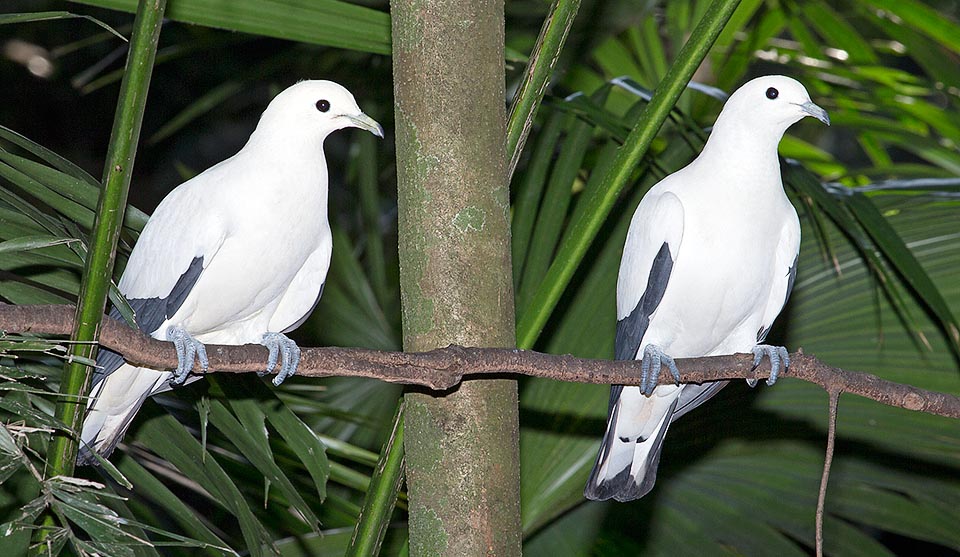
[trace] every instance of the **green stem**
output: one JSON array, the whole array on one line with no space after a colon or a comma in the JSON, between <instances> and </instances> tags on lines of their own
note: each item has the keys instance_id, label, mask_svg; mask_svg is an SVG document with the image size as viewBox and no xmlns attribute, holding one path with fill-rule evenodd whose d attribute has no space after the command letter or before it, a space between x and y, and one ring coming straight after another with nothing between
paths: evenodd
<instances>
[{"instance_id":1,"label":"green stem","mask_svg":"<svg viewBox=\"0 0 960 557\"><path fill-rule=\"evenodd\" d=\"M103 184L81 286L70 355L95 358L97 345L90 343L97 339L111 281L117 241L119 237L154 59L165 6L165 0L141 0L136 15L127 63L112 131L103 177ZM89 381L88 366L74 362L66 365L60 388L61 398L54 415L74 431L79 429L85 405L83 399ZM73 474L78 444L74 437L59 433L54 439L48 454L47 477Z\"/></svg>"},{"instance_id":2,"label":"green stem","mask_svg":"<svg viewBox=\"0 0 960 557\"><path fill-rule=\"evenodd\" d=\"M557 254L540 288L518 321L518 347L525 350L532 347L619 195L642 160L650 145L689 81L739 4L741 0L714 0L684 46L667 74L655 90L653 97L619 151L613 165L594 195L586 200L585 216L573 223L564 243Z\"/></svg>"},{"instance_id":3,"label":"green stem","mask_svg":"<svg viewBox=\"0 0 960 557\"><path fill-rule=\"evenodd\" d=\"M404 405L402 396L394 419L394 428L381 454L380 459L372 476L354 533L346 553L346 557L374 556L378 555L394 508L403 478L404 463L403 440L404 425L403 416Z\"/></svg>"},{"instance_id":4,"label":"green stem","mask_svg":"<svg viewBox=\"0 0 960 557\"><path fill-rule=\"evenodd\" d=\"M507 127L507 137L506 141L508 162L507 177L508 183L517 165L537 111L539 107L566 39L580 6L580 0L555 0L548 15L543 24L540 35L529 60L524 77L510 111Z\"/></svg>"},{"instance_id":5,"label":"green stem","mask_svg":"<svg viewBox=\"0 0 960 557\"><path fill-rule=\"evenodd\" d=\"M357 179L361 212L366 235L366 259L373 289L381 308L385 308L390 296L387 284L387 277L383 243L380 230L380 196L378 187L377 170L376 137L363 131L357 139L358 146L357 165Z\"/></svg>"}]
</instances>

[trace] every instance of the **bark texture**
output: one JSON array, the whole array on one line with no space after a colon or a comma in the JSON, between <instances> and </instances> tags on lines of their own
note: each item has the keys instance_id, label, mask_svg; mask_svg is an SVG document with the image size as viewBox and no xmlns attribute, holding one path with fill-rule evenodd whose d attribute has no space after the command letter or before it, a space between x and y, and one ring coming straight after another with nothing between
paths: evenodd
<instances>
[{"instance_id":1,"label":"bark texture","mask_svg":"<svg viewBox=\"0 0 960 557\"><path fill-rule=\"evenodd\" d=\"M515 346L515 333L509 238L509 197L506 182L505 137L504 29L503 0L396 0L391 2L398 174L400 276L405 351L424 351L455 344L490 347ZM410 549L413 556L520 555L519 483L517 387L514 380L492 379L465 382L449 392L412 392L406 395L405 439L410 516Z\"/></svg>"}]
</instances>

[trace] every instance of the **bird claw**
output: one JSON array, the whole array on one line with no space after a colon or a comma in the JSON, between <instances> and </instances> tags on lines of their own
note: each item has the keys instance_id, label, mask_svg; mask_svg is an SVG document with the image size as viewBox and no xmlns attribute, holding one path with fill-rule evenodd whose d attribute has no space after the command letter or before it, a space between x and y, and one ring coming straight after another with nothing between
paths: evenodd
<instances>
[{"instance_id":1,"label":"bird claw","mask_svg":"<svg viewBox=\"0 0 960 557\"><path fill-rule=\"evenodd\" d=\"M778 377L781 370L789 368L790 362L789 354L785 347L760 344L754 347L751 351L754 356L754 360L752 370L757 368L765 355L770 359L771 365L771 372L769 378L765 381L768 386L774 385ZM755 387L757 383L757 379L746 379L747 382L750 387Z\"/></svg>"},{"instance_id":2,"label":"bird claw","mask_svg":"<svg viewBox=\"0 0 960 557\"><path fill-rule=\"evenodd\" d=\"M665 364L668 368L679 386L680 380L680 374L673 358L663 352L660 348L655 345L647 345L644 349L642 358L641 371L641 383L640 385L641 393L645 395L651 395L657 385L660 369ZM656 370L650 374L651 369Z\"/></svg>"},{"instance_id":3,"label":"bird claw","mask_svg":"<svg viewBox=\"0 0 960 557\"><path fill-rule=\"evenodd\" d=\"M280 359L281 367L273 381L274 386L279 386L289 377L295 374L300 360L301 350L293 340L281 333L267 332L262 337L260 343L269 350L266 371L258 374L262 376L272 372Z\"/></svg>"},{"instance_id":4,"label":"bird claw","mask_svg":"<svg viewBox=\"0 0 960 557\"><path fill-rule=\"evenodd\" d=\"M183 385L193 368L195 360L199 360L202 372L206 373L209 367L209 363L204 344L194 338L181 327L175 326L169 326L166 332L167 340L172 341L175 346L178 358L178 365L170 384L176 386Z\"/></svg>"}]
</instances>

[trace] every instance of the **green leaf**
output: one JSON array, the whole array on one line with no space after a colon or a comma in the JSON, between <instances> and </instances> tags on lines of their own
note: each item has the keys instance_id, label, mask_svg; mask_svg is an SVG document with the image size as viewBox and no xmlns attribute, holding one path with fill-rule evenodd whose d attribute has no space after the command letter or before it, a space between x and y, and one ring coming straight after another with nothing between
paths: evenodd
<instances>
[{"instance_id":1,"label":"green leaf","mask_svg":"<svg viewBox=\"0 0 960 557\"><path fill-rule=\"evenodd\" d=\"M264 556L268 553L261 544L271 538L264 526L254 515L249 504L243 496L240 490L231 478L217 462L213 456L207 455L195 438L191 436L174 417L167 415L154 418L142 424L140 436L150 441L151 448L158 454L172 463L183 475L198 482L214 497L214 501L230 512L238 521L246 544L255 556Z\"/></svg>"},{"instance_id":2,"label":"green leaf","mask_svg":"<svg viewBox=\"0 0 960 557\"><path fill-rule=\"evenodd\" d=\"M877 57L873 49L865 39L861 37L856 28L824 2L815 1L813 2L804 2L801 8L808 24L815 28L827 40L827 46L841 49L848 54L850 63L859 64L872 64L877 62Z\"/></svg>"},{"instance_id":3,"label":"green leaf","mask_svg":"<svg viewBox=\"0 0 960 557\"><path fill-rule=\"evenodd\" d=\"M75 238L68 238L49 236L28 236L0 242L0 253L18 251L32 250L59 245L68 244L72 242L80 242Z\"/></svg>"},{"instance_id":4,"label":"green leaf","mask_svg":"<svg viewBox=\"0 0 960 557\"><path fill-rule=\"evenodd\" d=\"M0 203L22 214L44 230L53 235L65 236L69 236L65 226L54 218L46 214L18 195L4 188L0 187ZM0 172L4 169L13 170L0 162Z\"/></svg>"},{"instance_id":5,"label":"green leaf","mask_svg":"<svg viewBox=\"0 0 960 557\"><path fill-rule=\"evenodd\" d=\"M30 426L44 428L69 433L68 428L60 421L52 417L47 413L40 411L25 403L8 396L0 398L0 408L5 410L16 416Z\"/></svg>"},{"instance_id":6,"label":"green leaf","mask_svg":"<svg viewBox=\"0 0 960 557\"><path fill-rule=\"evenodd\" d=\"M516 192L513 207L511 249L515 285L519 286L523 268L541 199L543 190L554 154L554 150L562 132L565 119L562 114L552 113L538 136L535 147L519 184L514 187Z\"/></svg>"},{"instance_id":7,"label":"green leaf","mask_svg":"<svg viewBox=\"0 0 960 557\"><path fill-rule=\"evenodd\" d=\"M390 54L390 19L388 14L369 8L335 0L232 0L229 10L224 9L221 0L181 0L171 3L166 15L173 20L223 29L296 41L381 54ZM76 0L82 3L127 12L135 12L136 0Z\"/></svg>"},{"instance_id":8,"label":"green leaf","mask_svg":"<svg viewBox=\"0 0 960 557\"><path fill-rule=\"evenodd\" d=\"M858 4L861 12L875 25L882 29L884 33L904 46L908 55L913 59L933 78L944 83L955 83L960 82L960 67L945 56L941 46L921 30L916 30L890 20L883 11L880 15L866 3Z\"/></svg>"},{"instance_id":9,"label":"green leaf","mask_svg":"<svg viewBox=\"0 0 960 557\"><path fill-rule=\"evenodd\" d=\"M255 431L254 427L260 423L259 431L263 431L262 423L264 419L275 428L306 469L313 480L320 501L326 498L326 483L330 472L325 446L311 429L285 404L277 398L275 393L262 386L251 389L250 384L232 381L217 381L217 386L223 391L232 410L241 420L248 431Z\"/></svg>"},{"instance_id":10,"label":"green leaf","mask_svg":"<svg viewBox=\"0 0 960 557\"><path fill-rule=\"evenodd\" d=\"M97 19L87 15L75 14L64 11L47 11L43 12L21 13L0 14L0 25L7 24L32 22L74 18L83 19L94 23L122 40L126 40L123 36L111 27L103 22Z\"/></svg>"},{"instance_id":11,"label":"green leaf","mask_svg":"<svg viewBox=\"0 0 960 557\"><path fill-rule=\"evenodd\" d=\"M284 404L266 404L264 408L266 417L269 422L279 433L290 448L297 456L312 478L318 495L321 501L326 498L326 483L330 474L329 463L326 454L326 448L313 431ZM235 402L231 400L231 407Z\"/></svg>"},{"instance_id":12,"label":"green leaf","mask_svg":"<svg viewBox=\"0 0 960 557\"><path fill-rule=\"evenodd\" d=\"M100 188L90 184L84 180L66 174L58 170L12 154L0 149L0 159L8 164L14 171L7 171L4 175L23 190L43 201L72 221L82 225L88 221L92 224L92 215L97 206ZM129 205L124 217L124 225L136 233L146 225L147 215Z\"/></svg>"},{"instance_id":13,"label":"green leaf","mask_svg":"<svg viewBox=\"0 0 960 557\"><path fill-rule=\"evenodd\" d=\"M830 195L811 173L798 164L789 163L783 167L784 181L801 195L811 200L819 211L824 211L852 241L877 277L883 290L890 298L900 318L904 320L909 330L914 331L920 339L924 338L912 313L908 308L897 286L897 280L883 261L874 246L843 202L845 195ZM821 233L819 225L814 231ZM830 242L825 240L824 243L829 246Z\"/></svg>"},{"instance_id":14,"label":"green leaf","mask_svg":"<svg viewBox=\"0 0 960 557\"><path fill-rule=\"evenodd\" d=\"M847 200L848 206L874 242L885 256L930 309L935 313L954 344L955 350L960 351L960 328L949 306L935 285L909 249L873 203L864 194L854 193Z\"/></svg>"},{"instance_id":15,"label":"green leaf","mask_svg":"<svg viewBox=\"0 0 960 557\"><path fill-rule=\"evenodd\" d=\"M67 159L44 147L36 143L22 135L6 127L0 125L0 138L10 142L18 146L42 160L46 162L52 167L74 178L85 182L94 186L98 186L99 182L78 166Z\"/></svg>"},{"instance_id":16,"label":"green leaf","mask_svg":"<svg viewBox=\"0 0 960 557\"><path fill-rule=\"evenodd\" d=\"M250 461L271 485L277 485L289 503L315 531L319 526L319 519L307 504L292 483L275 462L264 427L265 415L253 406L243 405L243 426L219 401L212 401L210 419L212 424L223 432L237 447L245 458Z\"/></svg>"},{"instance_id":17,"label":"green leaf","mask_svg":"<svg viewBox=\"0 0 960 557\"><path fill-rule=\"evenodd\" d=\"M6 427L0 427L0 485L4 482L24 466L25 458L26 458L13 438Z\"/></svg>"},{"instance_id":18,"label":"green leaf","mask_svg":"<svg viewBox=\"0 0 960 557\"><path fill-rule=\"evenodd\" d=\"M937 41L954 52L960 51L960 26L943 13L937 11L927 5L916 0L866 0L865 2L886 13L892 14L905 23Z\"/></svg>"},{"instance_id":19,"label":"green leaf","mask_svg":"<svg viewBox=\"0 0 960 557\"><path fill-rule=\"evenodd\" d=\"M395 329L388 319L380 305L367 277L355 254L352 242L340 227L333 227L333 251L330 269L318 307L311 318L303 325L302 329L318 329L324 343L337 346L347 346L356 345L385 350L399 349L400 343ZM336 327L327 326L328 323L337 323Z\"/></svg>"},{"instance_id":20,"label":"green leaf","mask_svg":"<svg viewBox=\"0 0 960 557\"><path fill-rule=\"evenodd\" d=\"M565 221L576 181L593 134L593 126L568 116L566 120L566 138L553 166L547 186L544 191L523 270L521 283L516 295L516 305L522 312L540 284L550 264Z\"/></svg>"},{"instance_id":21,"label":"green leaf","mask_svg":"<svg viewBox=\"0 0 960 557\"><path fill-rule=\"evenodd\" d=\"M119 467L122 472L136 487L137 493L154 501L158 505L166 510L168 515L197 539L206 543L216 546L225 546L226 544L209 529L196 515L195 511L186 505L181 497L174 493L142 466L132 458L126 457L121 460Z\"/></svg>"},{"instance_id":22,"label":"green leaf","mask_svg":"<svg viewBox=\"0 0 960 557\"><path fill-rule=\"evenodd\" d=\"M382 224L381 209L383 202L380 192L377 151L379 146L374 135L362 132L353 134L356 145L350 165L355 176L365 232L365 265L370 277L371 288L376 295L377 303L383 308L392 307L396 299L394 291L399 286L387 279L393 270L387 267L391 262L386 255L383 238L384 228Z\"/></svg>"},{"instance_id":23,"label":"green leaf","mask_svg":"<svg viewBox=\"0 0 960 557\"><path fill-rule=\"evenodd\" d=\"M599 532L603 520L609 509L608 505L592 503L586 503L580 505L568 513L554 521L543 530L531 537L526 539L523 546L523 555L530 557L550 557L568 555L596 555L591 549Z\"/></svg>"}]
</instances>

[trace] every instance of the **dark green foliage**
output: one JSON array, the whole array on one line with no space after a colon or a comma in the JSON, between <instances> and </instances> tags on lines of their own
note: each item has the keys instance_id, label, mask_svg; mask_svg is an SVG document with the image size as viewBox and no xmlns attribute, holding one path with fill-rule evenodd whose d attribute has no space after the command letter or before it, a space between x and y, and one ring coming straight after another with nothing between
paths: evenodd
<instances>
[{"instance_id":1,"label":"dark green foliage","mask_svg":"<svg viewBox=\"0 0 960 557\"><path fill-rule=\"evenodd\" d=\"M694 78L729 91L753 74L787 73L800 79L835 122L829 130L801 122L781 143L787 187L801 214L804 236L796 288L771 337L837 365L940 391L960 394L955 317L960 307L960 128L957 18L918 2L860 0L843 3L743 0ZM79 470L79 476L107 486L41 478L49 431L63 426L51 417L60 375L63 344L8 334L0 339L0 404L7 427L0 430L0 524L0 548L21 554L45 499L68 526L51 533L52 548L134 555L223 555L225 547L253 554L340 555L348 543L379 451L389 435L400 387L369 381L296 379L275 390L253 376L207 380L150 401L115 458L116 470ZM815 386L784 379L773 389L729 386L712 403L674 423L663 456L661 478L651 496L627 505L586 504L580 495L604 427L607 388L531 380L521 383L521 485L525 554L809 554L826 427L826 395ZM642 92L654 90L709 3L691 0L638 8L636 2L584 2L512 181L515 280L520 316L539 289L558 288L562 295L535 347L549 352L612 357L614 284L627 222L646 188L694 157L722 103L708 93L684 92L567 284L545 284L545 272L581 218L644 104L613 79ZM119 62L93 67L125 43L87 20L65 19L0 26L0 34L45 46L58 71L44 82L10 60L0 61L0 78L17 85L0 92L0 134L0 300L21 304L74 301L97 200L99 175L118 83ZM152 207L171 186L237 150L272 93L300 78L332 78L352 88L362 107L391 129L390 61L384 53L376 25L389 25L383 2L337 20L288 18L283 8L259 23L272 36L299 38L293 25L320 25L339 38L320 43L359 50L351 51L170 23L163 30L131 198L145 213L128 207L118 254L121 265ZM838 450L827 498L825 544L827 554L893 555L921 540L939 548L960 548L960 428L953 422L844 396L840 406ZM319 310L296 334L302 345L349 345L393 350L401 346L393 143L342 132L327 140L336 252ZM513 53L507 90L516 85L547 9L542 2L507 3L507 51ZM130 15L52 1L4 6L9 12L62 11L91 14L129 35ZM382 554L400 554L405 541L405 495L401 494ZM222 12L223 28L243 29ZM203 0L177 0L180 6L201 5Z\"/></svg>"}]
</instances>

